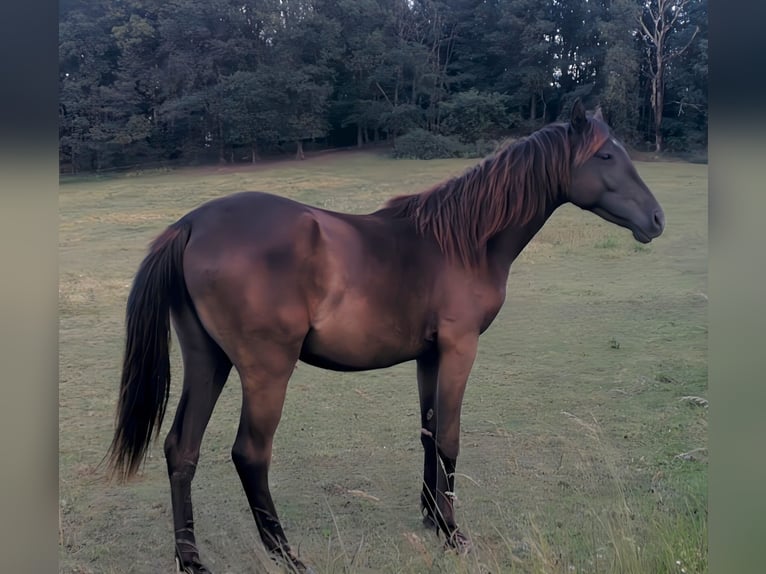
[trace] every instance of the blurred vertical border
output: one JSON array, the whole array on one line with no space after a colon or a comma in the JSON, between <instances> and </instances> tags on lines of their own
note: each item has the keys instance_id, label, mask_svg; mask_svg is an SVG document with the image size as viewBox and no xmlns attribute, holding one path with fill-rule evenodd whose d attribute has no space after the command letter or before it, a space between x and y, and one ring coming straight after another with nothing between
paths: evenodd
<instances>
[{"instance_id":1,"label":"blurred vertical border","mask_svg":"<svg viewBox=\"0 0 766 574\"><path fill-rule=\"evenodd\" d=\"M741 0L711 0L709 7L710 40L709 187L709 320L710 475L709 480L709 568L712 573L753 573L766 571L763 549L766 536L766 383L766 77L763 73L766 50L766 3Z\"/></svg>"},{"instance_id":2,"label":"blurred vertical border","mask_svg":"<svg viewBox=\"0 0 766 574\"><path fill-rule=\"evenodd\" d=\"M57 239L58 217L57 188L58 15L56 2L0 2L0 443L0 561L7 572L53 572L57 571L58 517L58 404Z\"/></svg>"}]
</instances>

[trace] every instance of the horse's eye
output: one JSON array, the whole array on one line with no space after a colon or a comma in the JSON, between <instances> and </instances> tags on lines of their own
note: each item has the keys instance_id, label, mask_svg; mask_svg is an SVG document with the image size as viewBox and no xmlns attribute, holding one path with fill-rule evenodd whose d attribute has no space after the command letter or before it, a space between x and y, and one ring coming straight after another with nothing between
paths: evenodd
<instances>
[{"instance_id":1,"label":"horse's eye","mask_svg":"<svg viewBox=\"0 0 766 574\"><path fill-rule=\"evenodd\" d=\"M611 159L611 154L607 153L598 153L597 155L600 159L607 160Z\"/></svg>"}]
</instances>

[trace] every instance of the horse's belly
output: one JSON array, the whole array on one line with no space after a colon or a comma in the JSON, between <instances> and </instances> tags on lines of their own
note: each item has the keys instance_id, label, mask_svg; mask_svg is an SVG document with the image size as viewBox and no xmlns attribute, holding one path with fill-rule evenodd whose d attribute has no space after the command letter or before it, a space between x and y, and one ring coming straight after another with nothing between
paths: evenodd
<instances>
[{"instance_id":1,"label":"horse's belly","mask_svg":"<svg viewBox=\"0 0 766 574\"><path fill-rule=\"evenodd\" d=\"M357 329L350 326L334 325L326 328L311 330L304 341L300 357L303 362L322 368L341 371L352 371L380 369L414 359L425 351L429 343L424 339L398 329L389 330L382 326L365 329Z\"/></svg>"}]
</instances>

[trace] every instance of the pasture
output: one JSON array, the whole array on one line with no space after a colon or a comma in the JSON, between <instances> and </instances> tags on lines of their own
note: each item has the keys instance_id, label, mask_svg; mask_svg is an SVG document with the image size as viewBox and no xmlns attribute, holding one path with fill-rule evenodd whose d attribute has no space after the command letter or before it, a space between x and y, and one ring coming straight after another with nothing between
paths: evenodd
<instances>
[{"instance_id":1,"label":"pasture","mask_svg":"<svg viewBox=\"0 0 766 574\"><path fill-rule=\"evenodd\" d=\"M637 162L637 168L666 211L667 227L662 237L643 247L626 231L567 204L556 213L512 266L505 306L481 342L465 395L456 485L458 521L478 546L467 558L443 552L441 540L421 526L419 504L422 457L414 363L366 373L334 373L299 364L289 384L282 420L276 435L270 481L275 503L294 550L319 572L706 572L707 522L707 295L707 165ZM98 466L110 444L123 347L125 301L134 274L150 240L168 224L207 199L246 189L273 192L324 208L359 213L372 211L393 195L419 191L471 165L475 160L404 161L368 153L344 152L310 159L248 168L200 169L64 181L60 187L59 388L60 569L64 573L149 573L173 571L173 539L169 489L160 439L137 480L127 485L107 484ZM253 519L229 454L239 420L241 392L233 371L208 427L193 488L196 530L202 558L216 574L279 571L263 555ZM176 345L172 352L174 380L162 436L168 430L180 389L180 359Z\"/></svg>"}]
</instances>

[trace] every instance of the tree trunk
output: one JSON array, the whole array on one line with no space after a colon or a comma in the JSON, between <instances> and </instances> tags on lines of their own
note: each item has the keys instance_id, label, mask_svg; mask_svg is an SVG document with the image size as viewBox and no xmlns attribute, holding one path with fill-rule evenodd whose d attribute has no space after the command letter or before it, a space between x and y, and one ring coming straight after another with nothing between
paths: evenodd
<instances>
[{"instance_id":1,"label":"tree trunk","mask_svg":"<svg viewBox=\"0 0 766 574\"><path fill-rule=\"evenodd\" d=\"M397 76L394 91L394 97L393 106L394 108L399 105L398 104L399 85L400 81L401 73L401 68L400 67L397 71Z\"/></svg>"},{"instance_id":2,"label":"tree trunk","mask_svg":"<svg viewBox=\"0 0 766 574\"><path fill-rule=\"evenodd\" d=\"M259 158L259 154L257 146L257 142L253 141L252 143L251 141L251 163L254 165Z\"/></svg>"},{"instance_id":3,"label":"tree trunk","mask_svg":"<svg viewBox=\"0 0 766 574\"><path fill-rule=\"evenodd\" d=\"M530 120L534 121L536 118L536 95L534 94L533 93L530 99Z\"/></svg>"},{"instance_id":4,"label":"tree trunk","mask_svg":"<svg viewBox=\"0 0 766 574\"><path fill-rule=\"evenodd\" d=\"M362 146L363 148L363 130L362 125L358 123L357 126L357 147L361 148Z\"/></svg>"},{"instance_id":5,"label":"tree trunk","mask_svg":"<svg viewBox=\"0 0 766 574\"><path fill-rule=\"evenodd\" d=\"M666 40L680 16L686 13L686 6L690 0L657 0L656 3L645 3L641 13L638 17L638 23L645 38L651 46L647 53L651 83L651 104L654 117L653 128L654 126L655 152L659 153L663 151L662 124L664 105L664 74L669 62L684 52L689 47L700 28L696 27L687 44L680 49L668 50L666 46Z\"/></svg>"},{"instance_id":6,"label":"tree trunk","mask_svg":"<svg viewBox=\"0 0 766 574\"><path fill-rule=\"evenodd\" d=\"M80 159L79 158L76 153L75 149L75 145L71 145L73 146L70 146L71 154L70 152L71 164L71 173L76 175L77 171L77 159Z\"/></svg>"},{"instance_id":7,"label":"tree trunk","mask_svg":"<svg viewBox=\"0 0 766 574\"><path fill-rule=\"evenodd\" d=\"M226 164L225 153L225 147L223 135L223 127L220 118L218 118L217 123L218 130L219 148L219 164Z\"/></svg>"},{"instance_id":8,"label":"tree trunk","mask_svg":"<svg viewBox=\"0 0 766 574\"><path fill-rule=\"evenodd\" d=\"M305 157L303 149L303 144L302 140L298 139L300 140L296 140L297 149L296 154L296 159L301 160L305 159Z\"/></svg>"},{"instance_id":9,"label":"tree trunk","mask_svg":"<svg viewBox=\"0 0 766 574\"><path fill-rule=\"evenodd\" d=\"M654 103L654 116L655 153L660 153L663 151L662 130L661 132L664 104L664 69L662 66L661 57L658 56L658 67L657 72L652 82L654 91L653 97Z\"/></svg>"}]
</instances>

